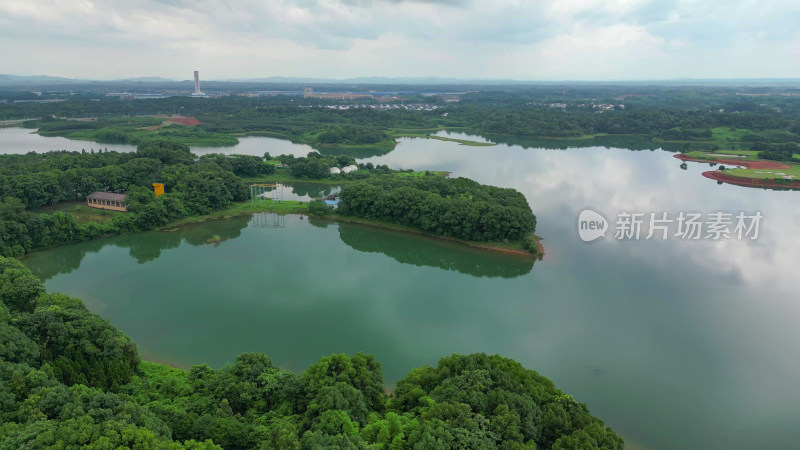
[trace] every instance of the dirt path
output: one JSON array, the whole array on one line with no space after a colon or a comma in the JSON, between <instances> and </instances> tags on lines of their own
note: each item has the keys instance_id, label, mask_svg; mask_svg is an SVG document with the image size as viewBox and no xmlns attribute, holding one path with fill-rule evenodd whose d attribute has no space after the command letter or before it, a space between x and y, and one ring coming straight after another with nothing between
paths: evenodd
<instances>
[{"instance_id":1,"label":"dirt path","mask_svg":"<svg viewBox=\"0 0 800 450\"><path fill-rule=\"evenodd\" d=\"M176 123L188 126L195 126L203 123L194 117L188 116L171 116L164 121L169 122Z\"/></svg>"}]
</instances>

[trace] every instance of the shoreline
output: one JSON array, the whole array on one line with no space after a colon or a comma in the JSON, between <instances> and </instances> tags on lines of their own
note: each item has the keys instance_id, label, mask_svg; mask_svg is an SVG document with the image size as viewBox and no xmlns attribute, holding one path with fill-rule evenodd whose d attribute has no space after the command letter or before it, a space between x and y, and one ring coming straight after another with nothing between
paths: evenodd
<instances>
[{"instance_id":1,"label":"shoreline","mask_svg":"<svg viewBox=\"0 0 800 450\"><path fill-rule=\"evenodd\" d=\"M701 172L704 177L720 182L743 187L756 188L790 190L800 190L800 180L782 180L775 178L763 178L749 177L734 175L717 170ZM773 161L757 160L739 160L722 158L713 160L708 160L691 157L681 154L672 155L673 157L682 161L686 161L715 164L726 164L745 167L747 169L778 170L785 170L793 168L788 165Z\"/></svg>"},{"instance_id":2,"label":"shoreline","mask_svg":"<svg viewBox=\"0 0 800 450\"><path fill-rule=\"evenodd\" d=\"M726 183L743 187L790 190L800 190L800 181L794 181L786 180L784 183L776 179L767 179L744 177L728 174L721 171L706 171L701 174L705 177L720 182Z\"/></svg>"},{"instance_id":3,"label":"shoreline","mask_svg":"<svg viewBox=\"0 0 800 450\"><path fill-rule=\"evenodd\" d=\"M535 255L520 248L505 247L501 244L495 245L488 243L469 241L446 236L437 235L405 226L353 217L346 217L331 215L318 218L344 223L350 223L403 232L453 243L477 249L542 260L545 255L545 251L539 236L534 235L539 254ZM232 208L207 215L187 218L175 223L155 230L162 232L170 232L188 225L214 220L263 212L270 212L282 215L294 214L312 218L317 218L308 214L306 202L297 202L290 203L287 208L275 207L289 202L283 202L275 204L271 203L261 205L257 203L239 203L240 207L236 208L236 203ZM247 208L248 204L253 206Z\"/></svg>"},{"instance_id":4,"label":"shoreline","mask_svg":"<svg viewBox=\"0 0 800 450\"><path fill-rule=\"evenodd\" d=\"M791 169L791 166L773 161L755 160L744 160L720 158L712 160L702 159L687 156L683 154L676 154L672 156L678 160L696 162L725 165L723 164L738 166L742 166L748 169L757 169L782 170ZM747 177L738 177L741 178L749 178Z\"/></svg>"}]
</instances>

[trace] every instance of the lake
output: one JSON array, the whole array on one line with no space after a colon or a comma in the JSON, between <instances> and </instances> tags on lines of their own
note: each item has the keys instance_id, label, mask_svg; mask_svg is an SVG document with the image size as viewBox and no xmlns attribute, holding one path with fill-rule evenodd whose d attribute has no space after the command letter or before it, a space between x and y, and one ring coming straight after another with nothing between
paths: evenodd
<instances>
[{"instance_id":1,"label":"lake","mask_svg":"<svg viewBox=\"0 0 800 450\"><path fill-rule=\"evenodd\" d=\"M0 154L24 154L30 152L44 152L57 150L84 151L106 149L110 151L127 152L136 151L136 145L120 144L109 144L80 140L74 140L61 137L46 137L36 134L34 129L15 127L0 128ZM310 146L302 144L295 144L289 141L267 137L247 136L249 137L238 137L239 145L224 147L191 147L194 153L200 155L212 153L231 153L261 156L267 151L274 155L287 154L298 156L304 156L312 150Z\"/></svg>"},{"instance_id":2,"label":"lake","mask_svg":"<svg viewBox=\"0 0 800 450\"><path fill-rule=\"evenodd\" d=\"M144 357L184 367L205 362L217 368L245 350L268 353L279 366L300 372L326 353L366 351L382 362L386 384L391 385L411 369L452 353L501 353L550 378L624 436L630 448L792 448L800 439L800 392L796 382L800 368L800 305L797 301L797 256L800 252L798 192L777 192L717 184L699 174L709 166L691 163L685 171L670 152L601 147L549 150L504 144L490 147L471 147L443 141L406 138L390 153L361 160L401 168L450 171L488 184L516 188L526 196L538 218L537 233L544 238L545 259L538 262L481 251L418 236L368 227L262 214L205 222L173 232L152 232L88 242L31 254L24 262L52 289L78 297L135 340ZM757 240L617 240L611 236L587 244L578 238L577 217L587 207L612 220L620 211L665 212L759 211L764 217ZM215 234L223 242L205 244Z\"/></svg>"}]
</instances>

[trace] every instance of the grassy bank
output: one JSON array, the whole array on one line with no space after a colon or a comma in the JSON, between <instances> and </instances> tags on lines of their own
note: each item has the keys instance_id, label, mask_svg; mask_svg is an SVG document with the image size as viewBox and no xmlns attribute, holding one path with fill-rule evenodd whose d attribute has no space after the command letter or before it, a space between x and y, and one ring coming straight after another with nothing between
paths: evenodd
<instances>
[{"instance_id":1,"label":"grassy bank","mask_svg":"<svg viewBox=\"0 0 800 450\"><path fill-rule=\"evenodd\" d=\"M791 180L795 181L800 180L800 166L793 164L787 164L792 167L789 169L728 169L723 172L735 176L758 179Z\"/></svg>"},{"instance_id":2,"label":"grassy bank","mask_svg":"<svg viewBox=\"0 0 800 450\"><path fill-rule=\"evenodd\" d=\"M759 164L763 166L768 163L778 167L762 167L728 168L723 172L726 174L747 179L770 180L789 183L800 181L800 165L787 161L775 161L762 159L758 158L758 152L747 150L719 150L714 152L705 152L697 151L685 153L685 156L698 160L714 163L733 165L737 162L741 161L743 166L755 165Z\"/></svg>"},{"instance_id":3,"label":"grassy bank","mask_svg":"<svg viewBox=\"0 0 800 450\"><path fill-rule=\"evenodd\" d=\"M288 201L278 202L270 200L262 200L253 202L247 201L234 203L228 208L204 215L191 216L170 224L162 228L162 230L170 230L187 224L205 222L205 221L262 212L272 212L280 214L308 214L308 202Z\"/></svg>"},{"instance_id":4,"label":"grassy bank","mask_svg":"<svg viewBox=\"0 0 800 450\"><path fill-rule=\"evenodd\" d=\"M686 156L698 159L703 159L711 161L718 159L737 159L753 161L758 160L757 151L724 149L715 152L693 151L685 153Z\"/></svg>"},{"instance_id":5,"label":"grassy bank","mask_svg":"<svg viewBox=\"0 0 800 450\"><path fill-rule=\"evenodd\" d=\"M116 215L123 214L123 212L108 210L104 210L87 206L84 202L64 202L54 206L44 206L31 211L42 214L51 214L57 212L71 213L75 218L77 223L81 225L92 222L102 224L111 221Z\"/></svg>"}]
</instances>

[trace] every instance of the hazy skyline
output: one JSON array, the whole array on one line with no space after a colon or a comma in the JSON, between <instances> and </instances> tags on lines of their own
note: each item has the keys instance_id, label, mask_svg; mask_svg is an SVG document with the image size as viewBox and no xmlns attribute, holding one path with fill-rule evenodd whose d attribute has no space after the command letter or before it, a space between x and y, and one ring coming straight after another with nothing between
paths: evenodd
<instances>
[{"instance_id":1,"label":"hazy skyline","mask_svg":"<svg viewBox=\"0 0 800 450\"><path fill-rule=\"evenodd\" d=\"M186 80L196 68L206 80L279 76L333 78L373 76L540 80L618 80L690 78L798 78L800 71L800 2L793 0L750 1L746 0L663 1L641 0L446 1L362 0L253 1L149 0L125 2L81 0L62 2L39 0L0 0L0 73L106 79L158 76Z\"/></svg>"}]
</instances>

